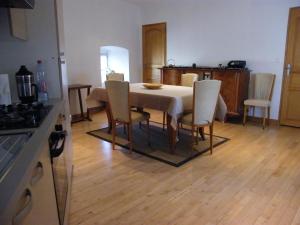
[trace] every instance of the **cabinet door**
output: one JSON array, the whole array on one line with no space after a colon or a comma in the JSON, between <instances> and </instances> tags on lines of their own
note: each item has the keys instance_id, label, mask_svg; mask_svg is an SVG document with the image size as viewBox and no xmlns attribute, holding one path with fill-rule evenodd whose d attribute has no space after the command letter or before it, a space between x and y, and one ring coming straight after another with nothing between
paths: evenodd
<instances>
[{"instance_id":1,"label":"cabinet door","mask_svg":"<svg viewBox=\"0 0 300 225\"><path fill-rule=\"evenodd\" d=\"M181 71L177 69L164 69L163 72L163 84L172 85L179 85L180 83L180 81Z\"/></svg>"},{"instance_id":2,"label":"cabinet door","mask_svg":"<svg viewBox=\"0 0 300 225\"><path fill-rule=\"evenodd\" d=\"M26 10L24 9L16 9L13 8L9 9L10 16L10 20L11 32L13 36L22 40L27 40L27 31Z\"/></svg>"},{"instance_id":3,"label":"cabinet door","mask_svg":"<svg viewBox=\"0 0 300 225\"><path fill-rule=\"evenodd\" d=\"M228 113L231 114L235 115L238 113L237 110L237 99L238 91L237 93L238 87L238 74L234 71L215 71L213 77L214 75L214 79L220 80L222 81L221 90L220 92L226 104L228 109Z\"/></svg>"},{"instance_id":4,"label":"cabinet door","mask_svg":"<svg viewBox=\"0 0 300 225\"><path fill-rule=\"evenodd\" d=\"M46 144L38 160L32 169L31 175L28 181L27 188L23 194L20 199L20 208L14 217L13 221L18 220L16 224L29 225L39 224L48 225L59 225L58 214L54 187L52 171L49 152L48 144ZM27 213L22 215L22 211L25 207L24 202L22 204L22 198L30 198L31 204L31 209Z\"/></svg>"}]
</instances>

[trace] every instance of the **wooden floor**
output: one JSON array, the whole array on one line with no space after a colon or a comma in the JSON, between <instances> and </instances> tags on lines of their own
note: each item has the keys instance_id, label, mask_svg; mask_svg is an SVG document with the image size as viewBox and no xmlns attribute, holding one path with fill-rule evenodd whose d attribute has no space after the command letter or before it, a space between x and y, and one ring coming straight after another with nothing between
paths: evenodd
<instances>
[{"instance_id":1,"label":"wooden floor","mask_svg":"<svg viewBox=\"0 0 300 225\"><path fill-rule=\"evenodd\" d=\"M73 125L74 173L70 221L71 225L78 224L87 225L92 224L115 225L218 225L243 225L254 224L285 225L300 224L300 129L285 127L273 127L263 130L256 124L250 124L245 127L237 124L216 124L215 134L227 137L231 140L215 149L213 155L205 154L178 168L173 167L137 154L129 155L126 150L112 151L111 144L85 134L86 131L94 130L106 125L106 119L105 114L101 113L93 117L94 122L83 122ZM160 119L161 113L152 112L153 119Z\"/></svg>"}]
</instances>

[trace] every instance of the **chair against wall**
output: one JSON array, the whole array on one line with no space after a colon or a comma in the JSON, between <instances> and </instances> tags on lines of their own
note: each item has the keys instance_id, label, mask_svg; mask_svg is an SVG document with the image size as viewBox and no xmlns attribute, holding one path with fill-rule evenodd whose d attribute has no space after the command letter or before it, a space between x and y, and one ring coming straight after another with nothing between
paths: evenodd
<instances>
[{"instance_id":1,"label":"chair against wall","mask_svg":"<svg viewBox=\"0 0 300 225\"><path fill-rule=\"evenodd\" d=\"M199 138L199 128L203 128L209 125L210 135L210 151L212 155L213 149L213 126L216 108L218 98L221 86L221 81L217 80L203 80L194 82L193 97L193 109L192 113L187 114L181 117L178 122L192 127L191 131L192 133L192 143L194 144L195 139L194 135L196 130L196 144L198 144Z\"/></svg>"},{"instance_id":2,"label":"chair against wall","mask_svg":"<svg viewBox=\"0 0 300 225\"><path fill-rule=\"evenodd\" d=\"M113 81L111 80L116 81L124 81L124 74L122 73L110 73L106 75L107 82L108 81Z\"/></svg>"},{"instance_id":3,"label":"chair against wall","mask_svg":"<svg viewBox=\"0 0 300 225\"><path fill-rule=\"evenodd\" d=\"M181 86L193 87L193 83L199 79L199 75L195 73L184 73L186 74L182 74L181 77Z\"/></svg>"},{"instance_id":4,"label":"chair against wall","mask_svg":"<svg viewBox=\"0 0 300 225\"><path fill-rule=\"evenodd\" d=\"M254 117L255 107L258 107L263 109L263 129L265 128L266 124L266 118L268 118L268 124L269 126L270 115L270 111L272 95L276 76L274 74L266 73L256 73L258 74L254 74L254 80L253 93L251 98L244 101L244 114L243 125L245 125L249 108L253 107L253 115Z\"/></svg>"},{"instance_id":5,"label":"chair against wall","mask_svg":"<svg viewBox=\"0 0 300 225\"><path fill-rule=\"evenodd\" d=\"M149 141L149 124L150 114L146 112L142 112L132 111L130 109L129 86L129 82L111 81L106 81L105 84L107 91L112 120L112 139L113 149L115 149L116 125L118 124L122 124L127 127L127 132L130 150L132 153L132 124L138 122L147 121L147 127L148 143Z\"/></svg>"}]
</instances>

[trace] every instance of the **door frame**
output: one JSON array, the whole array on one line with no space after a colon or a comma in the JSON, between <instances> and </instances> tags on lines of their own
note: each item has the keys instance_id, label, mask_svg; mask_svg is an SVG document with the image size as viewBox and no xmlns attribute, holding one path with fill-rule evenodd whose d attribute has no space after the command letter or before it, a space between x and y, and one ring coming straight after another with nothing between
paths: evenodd
<instances>
[{"instance_id":1,"label":"door frame","mask_svg":"<svg viewBox=\"0 0 300 225\"><path fill-rule=\"evenodd\" d=\"M289 9L288 23L287 25L286 38L284 60L283 68L283 72L281 88L280 106L279 111L279 125L284 126L290 126L292 125L288 125L282 124L282 111L284 110L283 107L283 97L285 89L284 89L285 87L287 76L286 70L287 58L288 45L289 39L289 34L291 27L290 29L291 15L291 11L294 9L300 9L300 6L296 6L298 7L293 7Z\"/></svg>"}]
</instances>

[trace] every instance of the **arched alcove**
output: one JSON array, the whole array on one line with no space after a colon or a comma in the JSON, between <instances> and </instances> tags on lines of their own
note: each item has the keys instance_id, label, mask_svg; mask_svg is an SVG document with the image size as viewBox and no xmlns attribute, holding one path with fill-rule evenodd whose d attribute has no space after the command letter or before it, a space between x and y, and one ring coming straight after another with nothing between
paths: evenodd
<instances>
[{"instance_id":1,"label":"arched alcove","mask_svg":"<svg viewBox=\"0 0 300 225\"><path fill-rule=\"evenodd\" d=\"M102 84L105 82L106 78L106 74L111 73L109 72L123 73L126 81L130 81L129 70L129 50L125 48L116 46L102 46L100 49L100 56L101 76L101 80Z\"/></svg>"}]
</instances>

